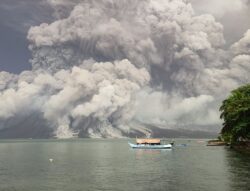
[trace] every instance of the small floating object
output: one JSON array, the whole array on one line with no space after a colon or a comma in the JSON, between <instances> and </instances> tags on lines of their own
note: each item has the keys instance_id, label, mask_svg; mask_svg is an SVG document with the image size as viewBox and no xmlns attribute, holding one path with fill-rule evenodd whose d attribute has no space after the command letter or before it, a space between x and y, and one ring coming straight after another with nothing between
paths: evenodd
<instances>
[{"instance_id":1,"label":"small floating object","mask_svg":"<svg viewBox=\"0 0 250 191\"><path fill-rule=\"evenodd\" d=\"M186 144L179 144L175 146L182 147L186 147L188 145Z\"/></svg>"},{"instance_id":2,"label":"small floating object","mask_svg":"<svg viewBox=\"0 0 250 191\"><path fill-rule=\"evenodd\" d=\"M51 162L53 162L53 159L51 158L48 160Z\"/></svg>"}]
</instances>

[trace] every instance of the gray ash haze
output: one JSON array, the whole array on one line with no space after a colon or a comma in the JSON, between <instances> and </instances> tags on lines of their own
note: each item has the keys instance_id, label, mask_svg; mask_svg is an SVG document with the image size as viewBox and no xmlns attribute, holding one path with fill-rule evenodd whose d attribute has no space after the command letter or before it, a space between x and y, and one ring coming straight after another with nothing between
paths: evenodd
<instances>
[{"instance_id":1,"label":"gray ash haze","mask_svg":"<svg viewBox=\"0 0 250 191\"><path fill-rule=\"evenodd\" d=\"M250 43L249 2L245 0L226 0L206 2L197 0L51 0L28 3L1 0L2 17L9 10L13 10L9 19L0 18L1 28L25 35L30 56L23 57L22 64L27 57L32 69L12 73L8 63L3 64L6 71L0 71L0 131L6 131L14 125L27 126L29 121L35 121L51 131L50 136L54 135L60 138L71 137L75 134L93 137L120 137L131 131L139 131L146 134L151 132L142 124L151 124L164 129L176 129L180 128L194 130L219 131L222 122L219 118L219 106L231 90L243 84L250 82ZM14 18L15 12L23 17ZM35 124L27 133L36 129ZM1 62L9 61L2 56ZM29 9L26 16L21 13ZM1 49L6 46L2 44Z\"/></svg>"}]
</instances>

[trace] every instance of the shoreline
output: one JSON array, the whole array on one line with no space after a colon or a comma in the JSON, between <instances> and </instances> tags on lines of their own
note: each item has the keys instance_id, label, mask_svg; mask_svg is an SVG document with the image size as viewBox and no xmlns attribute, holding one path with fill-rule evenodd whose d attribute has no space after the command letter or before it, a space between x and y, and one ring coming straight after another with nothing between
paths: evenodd
<instances>
[{"instance_id":1,"label":"shoreline","mask_svg":"<svg viewBox=\"0 0 250 191\"><path fill-rule=\"evenodd\" d=\"M230 148L231 148L237 151L250 153L250 141L239 141L241 142L237 142L231 145L230 144Z\"/></svg>"},{"instance_id":2,"label":"shoreline","mask_svg":"<svg viewBox=\"0 0 250 191\"><path fill-rule=\"evenodd\" d=\"M247 153L250 153L250 141L242 141L231 144L230 143L219 140L210 140L207 142L207 146L229 146L231 150L232 149L236 151Z\"/></svg>"}]
</instances>

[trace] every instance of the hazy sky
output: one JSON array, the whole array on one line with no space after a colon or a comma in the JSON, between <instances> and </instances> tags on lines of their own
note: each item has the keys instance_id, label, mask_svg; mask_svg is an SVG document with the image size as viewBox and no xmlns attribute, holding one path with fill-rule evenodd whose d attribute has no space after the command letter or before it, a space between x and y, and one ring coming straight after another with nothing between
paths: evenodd
<instances>
[{"instance_id":1,"label":"hazy sky","mask_svg":"<svg viewBox=\"0 0 250 191\"><path fill-rule=\"evenodd\" d=\"M29 61L31 56L28 47L28 42L26 38L29 27L32 26L39 25L40 23L53 21L52 11L50 7L47 5L45 0L0 0L0 71L6 71L16 73L20 73L20 72L31 68ZM211 1L203 0L191 0L193 7L197 14L206 13L214 15L217 20L223 24L224 28L224 33L227 44L231 44L241 38L244 33L250 26L250 12L248 0L209 0Z\"/></svg>"},{"instance_id":2,"label":"hazy sky","mask_svg":"<svg viewBox=\"0 0 250 191\"><path fill-rule=\"evenodd\" d=\"M37 25L43 22L49 22L51 18L52 20L51 11L47 5L41 0L21 0L0 0L0 71L7 71L15 73L19 73L24 70L30 69L31 67L29 62L30 56L31 58L30 52L28 49L27 32L30 26Z\"/></svg>"}]
</instances>

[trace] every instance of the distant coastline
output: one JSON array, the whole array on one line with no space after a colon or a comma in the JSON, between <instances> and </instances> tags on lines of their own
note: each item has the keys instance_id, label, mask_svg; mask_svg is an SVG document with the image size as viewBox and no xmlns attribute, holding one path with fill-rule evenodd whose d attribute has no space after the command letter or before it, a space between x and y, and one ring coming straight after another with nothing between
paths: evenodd
<instances>
[{"instance_id":1,"label":"distant coastline","mask_svg":"<svg viewBox=\"0 0 250 191\"><path fill-rule=\"evenodd\" d=\"M168 128L162 128L155 125L149 124L142 124L142 126L146 128L152 138L186 138L209 139L213 139L219 136L218 132L212 132L204 130L194 130L178 128ZM16 125L9 128L4 129L0 130L0 139L49 139L53 138L52 131L48 128L45 127L47 126L35 125L33 127L31 123L29 127L28 125L20 126ZM135 138L136 137L145 137L147 136L144 132L137 128L138 129L133 129L128 132L123 132L122 136L125 137ZM86 132L82 131L81 131L78 136L80 138L91 138L87 131ZM108 138L104 136L103 138Z\"/></svg>"}]
</instances>

